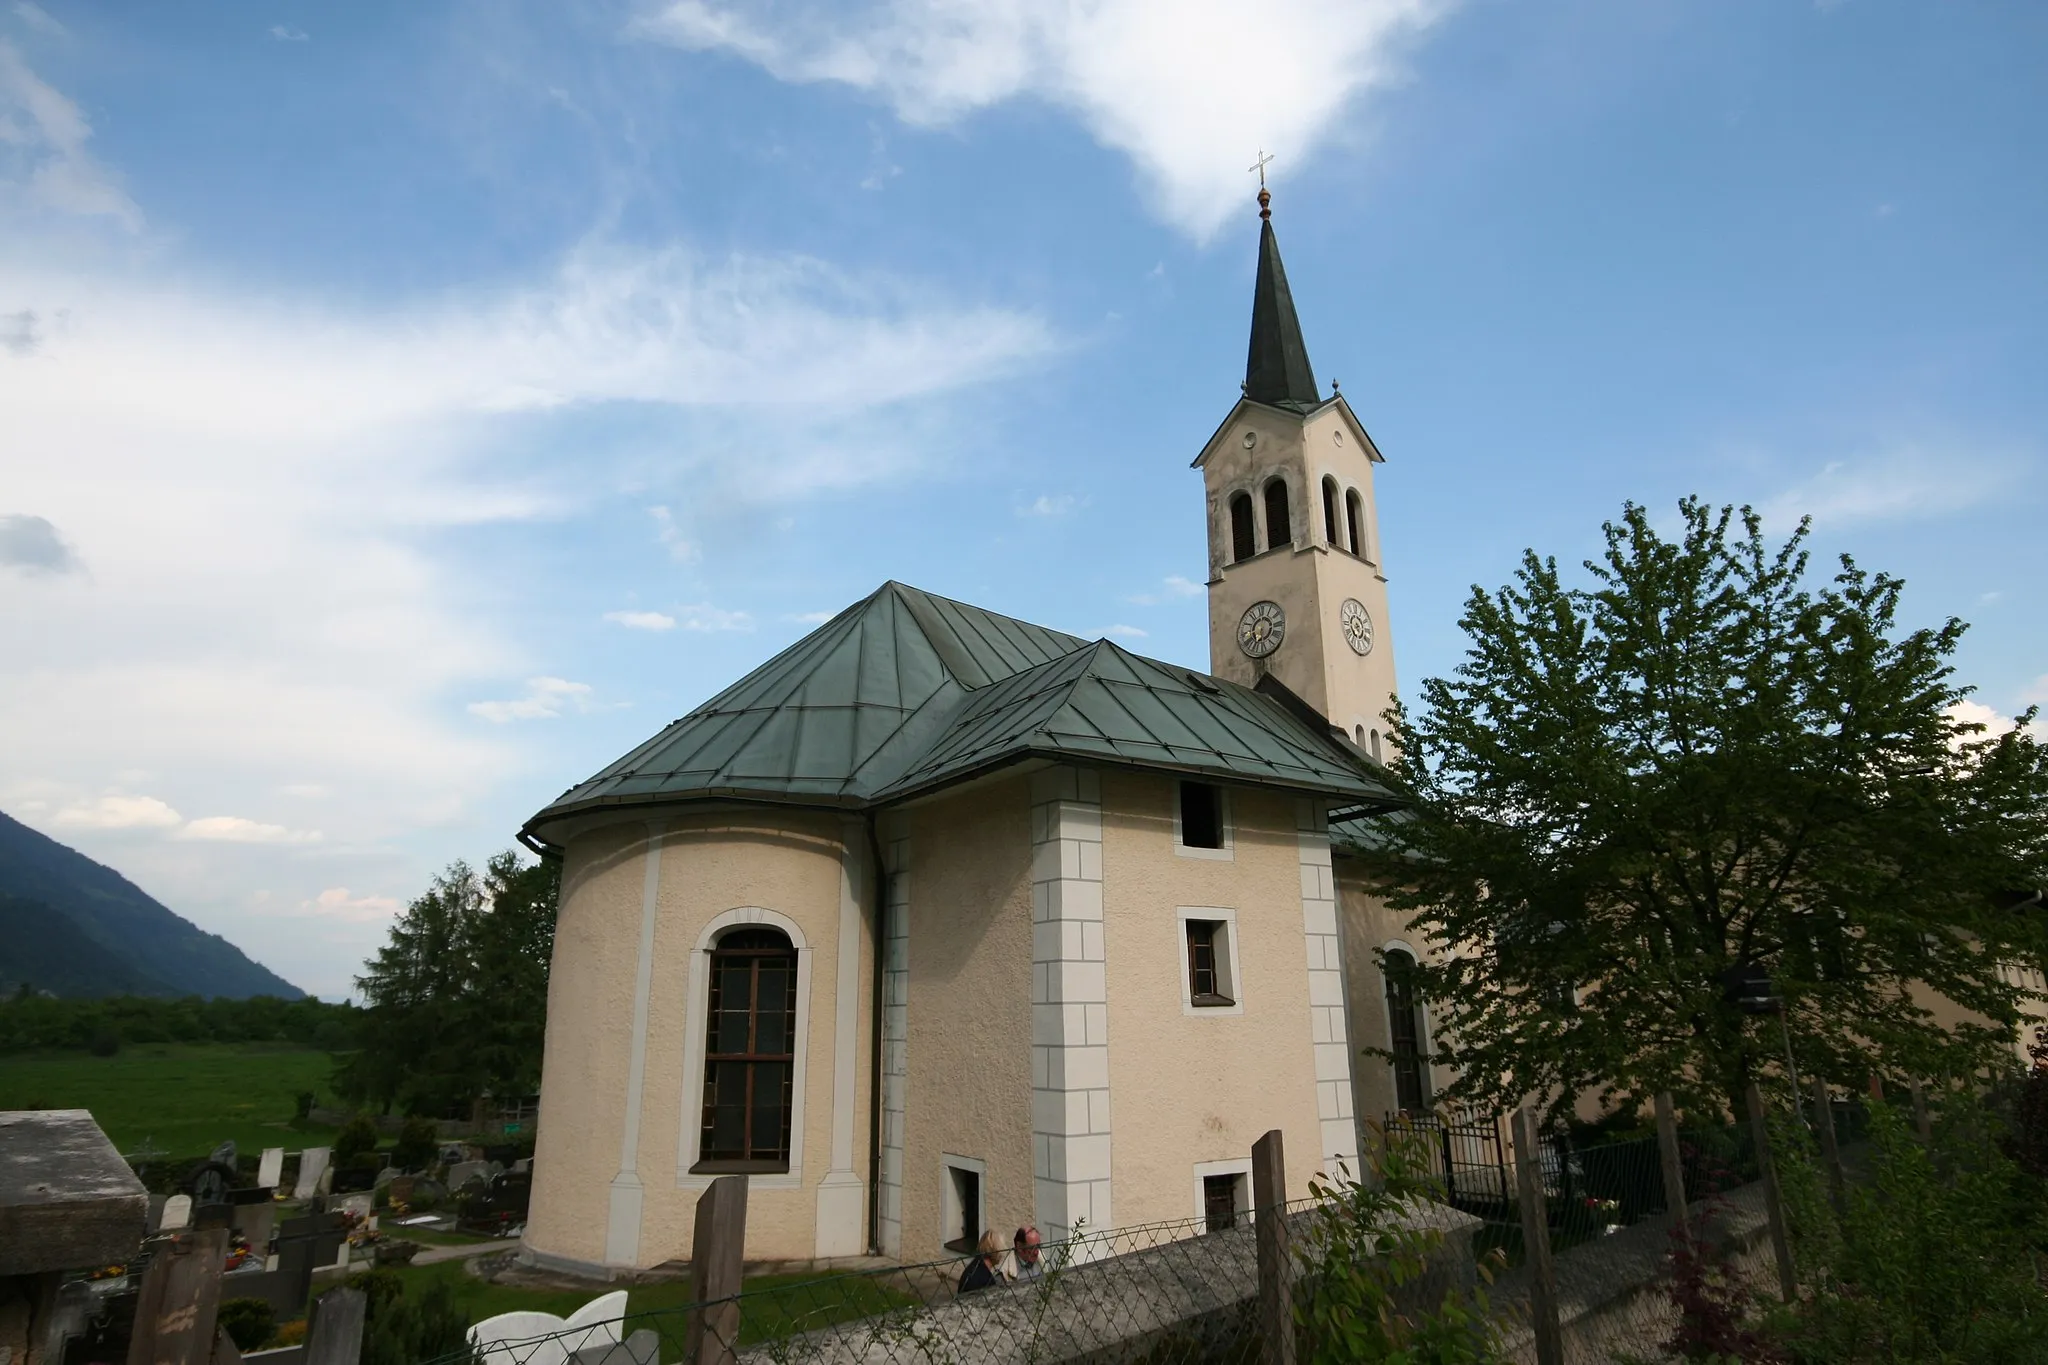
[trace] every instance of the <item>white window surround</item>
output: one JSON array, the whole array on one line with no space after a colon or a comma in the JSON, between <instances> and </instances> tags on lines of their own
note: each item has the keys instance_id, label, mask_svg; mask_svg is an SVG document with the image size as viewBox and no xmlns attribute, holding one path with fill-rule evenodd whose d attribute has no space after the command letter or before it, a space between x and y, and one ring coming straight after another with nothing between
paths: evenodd
<instances>
[{"instance_id":1,"label":"white window surround","mask_svg":"<svg viewBox=\"0 0 2048 1365\"><path fill-rule=\"evenodd\" d=\"M688 1190L704 1190L718 1175L693 1172L701 1142L710 953L719 934L738 926L755 925L777 929L787 935L797 954L796 1006L791 1117L791 1147L787 1172L749 1173L749 1187L760 1190L802 1189L807 1054L809 1038L809 1007L812 982L812 950L800 926L788 916L761 907L739 907L722 912L704 928L690 956L685 1012L684 1059L676 1188Z\"/></svg>"},{"instance_id":2,"label":"white window surround","mask_svg":"<svg viewBox=\"0 0 2048 1365\"><path fill-rule=\"evenodd\" d=\"M1243 1217L1251 1214L1251 1180L1252 1163L1248 1157L1196 1163L1193 1168L1193 1217L1199 1221L1206 1219L1205 1178L1227 1175L1240 1177L1235 1188L1236 1212Z\"/></svg>"},{"instance_id":3,"label":"white window surround","mask_svg":"<svg viewBox=\"0 0 2048 1365\"><path fill-rule=\"evenodd\" d=\"M1179 954L1182 1013L1192 1017L1231 1017L1244 1015L1244 1007L1235 910L1221 907L1183 906L1176 908L1176 947ZM1204 921L1221 924L1218 964L1223 992L1234 1001L1229 1005L1194 1005L1187 937L1189 921Z\"/></svg>"},{"instance_id":4,"label":"white window surround","mask_svg":"<svg viewBox=\"0 0 2048 1365\"><path fill-rule=\"evenodd\" d=\"M976 1177L976 1188L981 1207L977 1212L977 1221L983 1225L976 1233L987 1230L987 1165L985 1160L942 1152L939 1244L942 1248L955 1241L957 1233L964 1228L964 1211L960 1206L958 1186L953 1174L955 1170L970 1172Z\"/></svg>"},{"instance_id":5,"label":"white window surround","mask_svg":"<svg viewBox=\"0 0 2048 1365\"><path fill-rule=\"evenodd\" d=\"M1171 804L1174 850L1180 857L1228 861L1234 861L1234 824L1230 788L1217 783L1201 783L1217 790L1222 840L1221 848L1190 847L1183 842L1182 831L1180 780L1175 780L1171 790Z\"/></svg>"}]
</instances>

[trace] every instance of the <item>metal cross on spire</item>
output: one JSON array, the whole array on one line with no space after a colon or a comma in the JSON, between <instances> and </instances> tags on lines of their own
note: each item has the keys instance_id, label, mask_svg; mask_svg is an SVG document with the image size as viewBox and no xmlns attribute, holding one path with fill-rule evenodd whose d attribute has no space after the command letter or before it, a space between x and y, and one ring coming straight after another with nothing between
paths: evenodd
<instances>
[{"instance_id":1,"label":"metal cross on spire","mask_svg":"<svg viewBox=\"0 0 2048 1365\"><path fill-rule=\"evenodd\" d=\"M1255 172L1259 175L1260 189L1257 197L1260 207L1260 216L1262 220L1270 220L1270 195L1265 182L1265 167L1275 159L1271 154L1264 153L1262 147L1253 166L1247 168L1248 172Z\"/></svg>"}]
</instances>

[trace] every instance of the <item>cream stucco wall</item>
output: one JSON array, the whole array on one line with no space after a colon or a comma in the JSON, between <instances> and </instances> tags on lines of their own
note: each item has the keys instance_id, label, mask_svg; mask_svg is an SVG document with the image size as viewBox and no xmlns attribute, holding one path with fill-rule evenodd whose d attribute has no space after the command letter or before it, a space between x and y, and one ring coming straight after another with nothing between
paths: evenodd
<instances>
[{"instance_id":1,"label":"cream stucco wall","mask_svg":"<svg viewBox=\"0 0 2048 1365\"><path fill-rule=\"evenodd\" d=\"M801 1129L792 1136L792 1172L750 1178L748 1256L757 1259L808 1259L819 1251L819 1187L831 1165L835 1099L857 1137L852 1172L865 1181L872 947L864 881L865 838L859 822L810 812L713 811L670 815L662 829L658 874L649 878L647 823L624 824L590 831L568 841L550 994L532 1208L524 1246L540 1258L588 1267L655 1264L687 1255L698 1194L712 1177L689 1172L700 1108L687 1044L706 1007L701 964L706 932L721 916L788 921L800 949ZM835 1046L842 923L852 922L856 953L852 1085L840 1084ZM854 1201L858 1246L866 1246L864 1193ZM637 1039L636 1016L644 1007L644 1036Z\"/></svg>"},{"instance_id":2,"label":"cream stucco wall","mask_svg":"<svg viewBox=\"0 0 2048 1365\"><path fill-rule=\"evenodd\" d=\"M943 1257L941 1196L945 1154L984 1161L983 1221L1005 1232L1032 1220L1031 1097L1030 1061L1032 951L1029 782L1010 776L963 789L893 816L887 826L890 837L907 839L909 902L907 1042L910 1095L905 1118L902 1259L913 1262Z\"/></svg>"},{"instance_id":3,"label":"cream stucco wall","mask_svg":"<svg viewBox=\"0 0 2048 1365\"><path fill-rule=\"evenodd\" d=\"M1387 908L1382 900L1366 891L1360 878L1337 859L1339 899L1347 968L1346 993L1352 1027L1354 1108L1363 1126L1382 1121L1398 1107L1391 1063L1384 1058L1362 1055L1363 1048L1389 1048L1391 1040L1385 980L1376 954L1392 945L1406 946L1423 959L1430 946L1409 930L1405 917ZM1431 1095L1439 1094L1452 1078L1446 1068L1432 1068ZM1427 1045L1430 1022L1426 1005L1423 1020Z\"/></svg>"},{"instance_id":4,"label":"cream stucco wall","mask_svg":"<svg viewBox=\"0 0 2048 1365\"><path fill-rule=\"evenodd\" d=\"M1228 792L1231 850L1227 859L1177 853L1173 819L1178 785L1166 776L1109 770L1103 773L1103 891L1117 1223L1123 1225L1194 1217L1197 1163L1246 1159L1254 1142L1270 1128L1283 1130L1291 1196L1303 1196L1320 1162L1321 1145L1303 927L1303 907L1295 801L1291 796L1241 787ZM1183 1010L1184 942L1178 907L1210 907L1235 911L1240 1013Z\"/></svg>"}]
</instances>

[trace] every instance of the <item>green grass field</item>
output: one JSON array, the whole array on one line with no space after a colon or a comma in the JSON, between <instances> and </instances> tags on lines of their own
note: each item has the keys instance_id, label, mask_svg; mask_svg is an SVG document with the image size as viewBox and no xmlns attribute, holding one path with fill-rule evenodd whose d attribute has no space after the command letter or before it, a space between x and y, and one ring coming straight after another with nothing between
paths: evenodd
<instances>
[{"instance_id":1,"label":"green grass field","mask_svg":"<svg viewBox=\"0 0 2048 1365\"><path fill-rule=\"evenodd\" d=\"M912 1301L879 1280L848 1278L829 1292L800 1292L752 1302L743 1320L742 1340L755 1342L791 1330L798 1315L806 1328L878 1312ZM606 1290L604 1286L565 1291L495 1285L467 1274L465 1261L450 1261L399 1270L409 1298L415 1298L434 1282L448 1284L454 1301L474 1323L503 1312L520 1310L541 1311L565 1317ZM688 1279L628 1287L628 1314L684 1309L692 1302ZM818 1280L814 1275L750 1276L742 1285L749 1294ZM672 1324L679 1335L680 1323Z\"/></svg>"},{"instance_id":2,"label":"green grass field","mask_svg":"<svg viewBox=\"0 0 2048 1365\"><path fill-rule=\"evenodd\" d=\"M81 1108L89 1110L120 1151L129 1154L147 1142L174 1158L204 1156L225 1139L233 1139L244 1153L271 1146L294 1148L331 1143L337 1130L323 1127L291 1128L297 1093L310 1090L325 1098L333 1061L325 1052L262 1044L139 1044L106 1059L71 1051L0 1055L0 1110L31 1108Z\"/></svg>"}]
</instances>

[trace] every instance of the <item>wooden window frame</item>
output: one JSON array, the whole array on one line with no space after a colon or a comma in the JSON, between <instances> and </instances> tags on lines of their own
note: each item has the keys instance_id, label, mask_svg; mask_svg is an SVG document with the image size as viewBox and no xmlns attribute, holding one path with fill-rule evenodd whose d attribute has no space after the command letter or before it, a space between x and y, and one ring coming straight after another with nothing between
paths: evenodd
<instances>
[{"instance_id":1,"label":"wooden window frame","mask_svg":"<svg viewBox=\"0 0 2048 1365\"><path fill-rule=\"evenodd\" d=\"M741 926L723 933L710 950L705 1007L706 1018L698 1157L690 1174L785 1173L791 1169L794 1141L801 955L787 933L772 926ZM723 987L722 967L736 959L750 959L747 1051L736 1053L715 1052ZM719 1064L746 1065L742 1155L712 1152ZM787 963L788 989L783 1009L787 1052L765 1053L756 1050L761 1019L760 994L761 966L779 960ZM779 1064L784 1068L779 1155L756 1155L765 1150L752 1131L755 1119L754 1089L761 1066ZM781 943L736 947L728 946L731 940L772 933Z\"/></svg>"}]
</instances>

